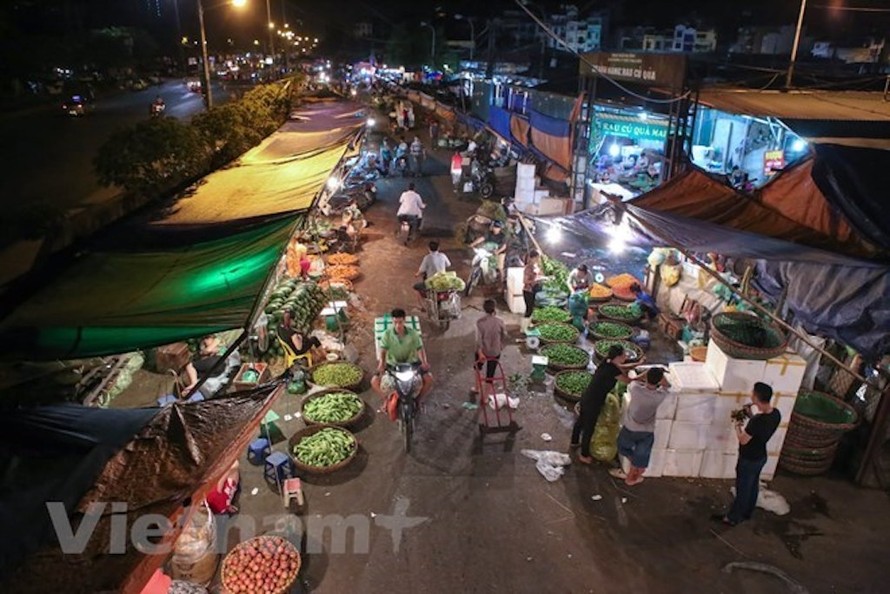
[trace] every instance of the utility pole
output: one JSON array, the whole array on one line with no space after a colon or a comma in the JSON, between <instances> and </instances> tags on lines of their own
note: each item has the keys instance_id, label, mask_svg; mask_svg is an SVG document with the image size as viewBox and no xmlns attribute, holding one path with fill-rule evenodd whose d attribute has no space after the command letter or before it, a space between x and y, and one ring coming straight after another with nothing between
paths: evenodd
<instances>
[{"instance_id":1,"label":"utility pole","mask_svg":"<svg viewBox=\"0 0 890 594\"><path fill-rule=\"evenodd\" d=\"M212 94L210 80L210 70L208 52L204 20L203 0L198 0L198 13L199 19L203 68L204 80L202 86L204 93L205 106L209 111L212 107Z\"/></svg>"},{"instance_id":2,"label":"utility pole","mask_svg":"<svg viewBox=\"0 0 890 594\"><path fill-rule=\"evenodd\" d=\"M274 45L274 25L271 19L271 11L270 0L266 0L267 16L267 23L269 39L269 52L272 58L273 62L273 71L274 69L275 50Z\"/></svg>"},{"instance_id":3,"label":"utility pole","mask_svg":"<svg viewBox=\"0 0 890 594\"><path fill-rule=\"evenodd\" d=\"M787 73L785 87L790 88L792 84L793 75L799 46L807 0L801 0L799 15L794 39L789 67Z\"/></svg>"}]
</instances>

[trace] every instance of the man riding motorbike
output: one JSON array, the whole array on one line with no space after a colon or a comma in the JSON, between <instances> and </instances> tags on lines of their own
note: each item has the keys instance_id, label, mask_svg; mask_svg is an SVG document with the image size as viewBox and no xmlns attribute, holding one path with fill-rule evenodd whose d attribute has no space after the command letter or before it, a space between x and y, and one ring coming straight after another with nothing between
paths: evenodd
<instances>
[{"instance_id":1,"label":"man riding motorbike","mask_svg":"<svg viewBox=\"0 0 890 594\"><path fill-rule=\"evenodd\" d=\"M155 117L161 116L165 109L165 103L162 97L158 95L150 107L150 116Z\"/></svg>"},{"instance_id":2,"label":"man riding motorbike","mask_svg":"<svg viewBox=\"0 0 890 594\"><path fill-rule=\"evenodd\" d=\"M507 248L507 243L502 221L494 220L490 227L488 233L476 239L470 246L472 248L485 244L489 244L490 250L496 258L497 268L498 273L503 280L504 276L504 265Z\"/></svg>"},{"instance_id":3,"label":"man riding motorbike","mask_svg":"<svg viewBox=\"0 0 890 594\"><path fill-rule=\"evenodd\" d=\"M381 350L376 373L371 380L371 387L387 401L394 394L395 384L393 379L386 371L387 366L402 364L414 364L419 363L422 377L422 386L415 398L419 401L427 395L432 388L433 379L425 350L418 332L406 325L406 312L398 307L391 312L393 325L384 332L381 338Z\"/></svg>"},{"instance_id":4,"label":"man riding motorbike","mask_svg":"<svg viewBox=\"0 0 890 594\"><path fill-rule=\"evenodd\" d=\"M409 236L420 227L423 215L423 210L427 206L416 191L414 183L409 183L408 189L401 194L399 201L400 206L397 212L397 217L400 223L407 220L412 229L409 232Z\"/></svg>"},{"instance_id":5,"label":"man riding motorbike","mask_svg":"<svg viewBox=\"0 0 890 594\"><path fill-rule=\"evenodd\" d=\"M439 251L439 242L434 240L429 242L429 253L425 255L415 276L421 278L420 282L416 283L413 288L417 292L421 309L424 307L424 300L427 295L427 290L425 282L428 278L438 273L446 271L451 265L450 259L443 253Z\"/></svg>"}]
</instances>

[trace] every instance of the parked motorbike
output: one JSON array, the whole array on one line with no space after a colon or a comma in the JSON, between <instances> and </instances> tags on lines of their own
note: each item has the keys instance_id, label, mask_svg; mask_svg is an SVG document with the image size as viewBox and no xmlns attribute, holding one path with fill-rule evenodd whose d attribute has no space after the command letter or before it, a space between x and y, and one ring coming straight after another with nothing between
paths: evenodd
<instances>
[{"instance_id":1,"label":"parked motorbike","mask_svg":"<svg viewBox=\"0 0 890 594\"><path fill-rule=\"evenodd\" d=\"M482 164L478 159L474 159L471 164L469 179L473 187L473 191L478 193L484 198L489 198L494 193L495 185L494 187L495 180L493 170L488 166Z\"/></svg>"},{"instance_id":2,"label":"parked motorbike","mask_svg":"<svg viewBox=\"0 0 890 594\"><path fill-rule=\"evenodd\" d=\"M466 283L465 292L465 296L470 296L471 292L481 283L485 285L491 285L497 283L499 275L497 264L497 260L493 250L490 248L491 244L483 244L474 248L474 257L471 264L471 270Z\"/></svg>"},{"instance_id":3,"label":"parked motorbike","mask_svg":"<svg viewBox=\"0 0 890 594\"><path fill-rule=\"evenodd\" d=\"M342 190L338 192L329 199L325 211L325 215L340 215L354 198L359 209L363 211L376 202L377 196L377 186L372 182L368 182L360 186Z\"/></svg>"}]
</instances>

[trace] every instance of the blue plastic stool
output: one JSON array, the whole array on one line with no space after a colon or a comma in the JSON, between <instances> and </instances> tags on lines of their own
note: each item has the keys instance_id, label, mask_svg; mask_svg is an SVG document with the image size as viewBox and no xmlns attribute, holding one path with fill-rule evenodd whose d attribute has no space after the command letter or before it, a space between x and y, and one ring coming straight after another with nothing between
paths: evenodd
<instances>
[{"instance_id":1,"label":"blue plastic stool","mask_svg":"<svg viewBox=\"0 0 890 594\"><path fill-rule=\"evenodd\" d=\"M249 462L255 465L261 465L271 453L271 447L269 441L265 438L258 438L251 442L248 447L247 458Z\"/></svg>"},{"instance_id":2,"label":"blue plastic stool","mask_svg":"<svg viewBox=\"0 0 890 594\"><path fill-rule=\"evenodd\" d=\"M293 474L293 468L291 459L288 455L279 451L274 451L265 459L264 478L268 481L278 484L282 484L287 478L291 478Z\"/></svg>"},{"instance_id":3,"label":"blue plastic stool","mask_svg":"<svg viewBox=\"0 0 890 594\"><path fill-rule=\"evenodd\" d=\"M164 407L168 405L172 404L178 401L175 395L168 394L157 399L157 405L160 407Z\"/></svg>"}]
</instances>

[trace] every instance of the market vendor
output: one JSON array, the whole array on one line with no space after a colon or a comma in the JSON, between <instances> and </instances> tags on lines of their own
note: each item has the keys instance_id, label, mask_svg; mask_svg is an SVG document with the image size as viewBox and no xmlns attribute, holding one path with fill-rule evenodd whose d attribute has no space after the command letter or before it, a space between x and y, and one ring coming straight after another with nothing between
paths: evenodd
<instances>
[{"instance_id":1,"label":"market vendor","mask_svg":"<svg viewBox=\"0 0 890 594\"><path fill-rule=\"evenodd\" d=\"M289 311L285 311L282 321L278 328L278 335L293 351L293 355L300 356L309 353L313 360L316 358L322 359L326 357L326 354L319 339L313 336L307 336L303 333L293 328L293 314Z\"/></svg>"},{"instance_id":2,"label":"market vendor","mask_svg":"<svg viewBox=\"0 0 890 594\"><path fill-rule=\"evenodd\" d=\"M398 308L391 311L392 325L384 331L380 342L381 350L376 374L371 381L372 388L386 400L393 394L395 387L393 378L388 374L384 373L388 365L409 364L420 363L423 381L423 385L417 397L418 401L426 396L432 388L433 380L425 350L418 332L406 325L406 312L402 309Z\"/></svg>"},{"instance_id":3,"label":"market vendor","mask_svg":"<svg viewBox=\"0 0 890 594\"><path fill-rule=\"evenodd\" d=\"M504 276L503 273L507 247L506 235L504 232L504 225L501 221L495 220L491 224L487 233L474 241L470 247L476 247L485 244L489 244L490 250L496 258L497 270L503 280Z\"/></svg>"},{"instance_id":4,"label":"market vendor","mask_svg":"<svg viewBox=\"0 0 890 594\"><path fill-rule=\"evenodd\" d=\"M221 358L220 348L221 344L219 338L215 335L207 335L201 339L198 350L186 366L185 371L189 383L183 389L183 394L188 394L197 385L200 376L208 376L212 373L220 374L224 371L224 367L220 364Z\"/></svg>"},{"instance_id":5,"label":"market vendor","mask_svg":"<svg viewBox=\"0 0 890 594\"><path fill-rule=\"evenodd\" d=\"M347 233L352 240L358 237L367 225L367 223L362 212L358 206L355 198L350 198L348 203L341 216L341 225L345 228Z\"/></svg>"},{"instance_id":6,"label":"market vendor","mask_svg":"<svg viewBox=\"0 0 890 594\"><path fill-rule=\"evenodd\" d=\"M637 283L633 283L629 288L631 292L636 296L635 303L642 310L644 315L650 320L656 318L660 312L653 297L642 290L641 286Z\"/></svg>"},{"instance_id":7,"label":"market vendor","mask_svg":"<svg viewBox=\"0 0 890 594\"><path fill-rule=\"evenodd\" d=\"M571 271L567 279L567 283L570 293L574 293L580 291L587 291L590 287L592 279L587 264L581 264Z\"/></svg>"},{"instance_id":8,"label":"market vendor","mask_svg":"<svg viewBox=\"0 0 890 594\"><path fill-rule=\"evenodd\" d=\"M218 482L214 488L206 496L205 500L212 513L216 515L229 514L233 514L239 512L238 507L233 504L233 500L240 491L240 478L239 463L237 459L227 472Z\"/></svg>"}]
</instances>

